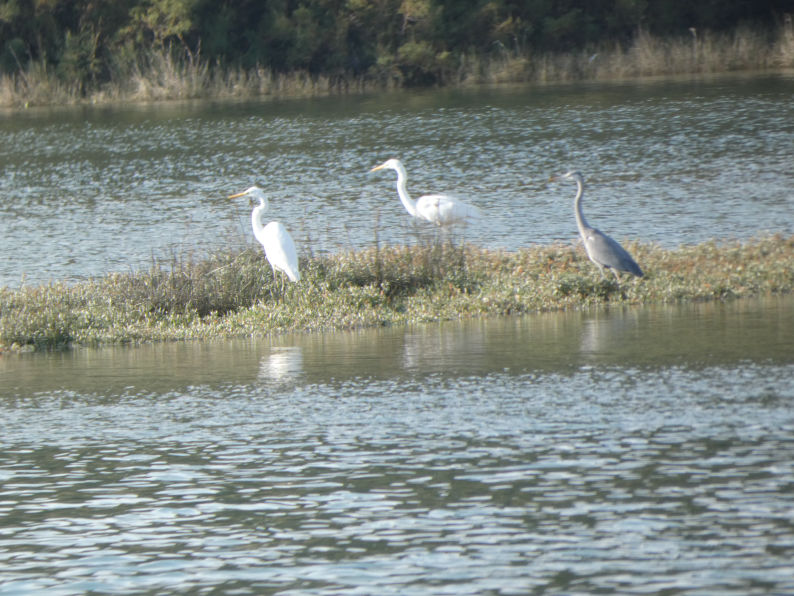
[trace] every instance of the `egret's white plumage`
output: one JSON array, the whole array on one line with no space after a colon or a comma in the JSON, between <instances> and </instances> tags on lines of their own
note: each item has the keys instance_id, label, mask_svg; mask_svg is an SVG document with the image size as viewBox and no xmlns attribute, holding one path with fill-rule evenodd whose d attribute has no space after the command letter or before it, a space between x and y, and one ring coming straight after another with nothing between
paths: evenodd
<instances>
[{"instance_id":1,"label":"egret's white plumage","mask_svg":"<svg viewBox=\"0 0 794 596\"><path fill-rule=\"evenodd\" d=\"M480 217L481 213L476 207L467 204L454 197L443 194L424 195L415 201L411 198L406 189L407 173L402 163L397 159L390 159L380 165L373 167L370 172L386 169L391 169L397 172L397 189L400 200L409 214L418 219L444 227L472 222Z\"/></svg>"},{"instance_id":2,"label":"egret's white plumage","mask_svg":"<svg viewBox=\"0 0 794 596\"><path fill-rule=\"evenodd\" d=\"M282 223L275 221L270 222L264 226L262 222L262 216L269 206L263 190L255 185L242 192L229 196L230 199L246 196L253 202L258 200L259 204L252 210L251 219L254 236L262 244L267 259L271 265L275 279L277 269L283 272L293 282L300 281L297 252L293 239Z\"/></svg>"},{"instance_id":3,"label":"egret's white plumage","mask_svg":"<svg viewBox=\"0 0 794 596\"><path fill-rule=\"evenodd\" d=\"M626 250L616 241L599 230L591 227L586 220L583 213L581 203L583 192L583 178L580 172L571 171L551 179L570 179L575 181L577 185L577 191L574 201L575 216L578 229L587 254L590 260L597 265L604 278L604 268L609 268L619 282L619 272L626 272L639 277L644 276L641 268Z\"/></svg>"}]
</instances>

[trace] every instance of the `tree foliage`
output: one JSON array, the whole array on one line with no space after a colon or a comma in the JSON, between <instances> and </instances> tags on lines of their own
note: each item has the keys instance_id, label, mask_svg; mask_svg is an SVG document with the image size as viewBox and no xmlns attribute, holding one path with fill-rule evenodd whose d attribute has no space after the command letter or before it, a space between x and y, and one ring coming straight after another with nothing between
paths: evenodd
<instances>
[{"instance_id":1,"label":"tree foliage","mask_svg":"<svg viewBox=\"0 0 794 596\"><path fill-rule=\"evenodd\" d=\"M199 56L214 65L248 68L263 67L278 72L302 71L342 76L395 77L408 86L440 82L464 56L487 56L504 52L566 51L628 41L640 30L663 36L686 36L691 29L721 31L747 24L769 26L782 22L786 12L793 11L789 0L701 0L692 3L675 0L0 0L0 73L22 72L30 62L42 63L66 81L82 87L94 85L113 76L114 67L122 58L139 55L152 47L178 52L195 61Z\"/></svg>"}]
</instances>

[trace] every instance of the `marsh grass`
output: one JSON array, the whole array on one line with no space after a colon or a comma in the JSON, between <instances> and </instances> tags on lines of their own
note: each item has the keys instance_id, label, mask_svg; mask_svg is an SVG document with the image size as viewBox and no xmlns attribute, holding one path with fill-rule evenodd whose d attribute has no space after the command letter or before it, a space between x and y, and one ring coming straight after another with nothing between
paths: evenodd
<instances>
[{"instance_id":1,"label":"marsh grass","mask_svg":"<svg viewBox=\"0 0 794 596\"><path fill-rule=\"evenodd\" d=\"M117 344L169 340L223 338L291 332L334 330L596 307L608 304L631 305L729 299L794 292L794 237L771 236L745 243L719 244L712 242L669 250L647 244L625 243L647 274L643 279L624 278L620 284L611 279L602 279L579 245L536 246L510 252L488 250L469 245L441 243L380 247L301 259L302 281L281 289L261 251L252 248L214 255L202 260L172 258L168 263L155 263L146 271L114 274L77 284L56 283L16 289L0 288L0 350L45 350L80 345Z\"/></svg>"},{"instance_id":2,"label":"marsh grass","mask_svg":"<svg viewBox=\"0 0 794 596\"><path fill-rule=\"evenodd\" d=\"M462 55L455 64L449 59L439 66L442 84L463 86L487 83L533 82L542 83L587 80L600 80L686 74L708 74L732 71L794 68L794 29L788 20L778 31L772 33L746 29L721 34L693 31L679 38L660 38L640 29L630 43L606 45L572 53L547 53L498 49L489 55ZM369 92L396 88L401 79L374 72L355 76L347 74L330 75L302 72L280 73L261 67L249 69L224 68L210 64L197 53L188 56L165 47L138 56L120 58L111 66L111 80L90 90L60 78L44 62L35 62L11 75L0 76L0 106L11 107L89 103L136 102L195 99L223 100L268 97L300 97Z\"/></svg>"},{"instance_id":3,"label":"marsh grass","mask_svg":"<svg viewBox=\"0 0 794 596\"><path fill-rule=\"evenodd\" d=\"M630 44L625 45L615 44L591 48L577 53L542 53L527 55L505 52L461 71L460 79L471 82L555 82L585 80L603 80L688 74L711 74L728 72L794 68L794 32L791 22L787 22L782 28L773 34L745 28L728 33L717 34L707 31L690 30L688 35L676 38L660 38L642 30L638 30Z\"/></svg>"},{"instance_id":4,"label":"marsh grass","mask_svg":"<svg viewBox=\"0 0 794 596\"><path fill-rule=\"evenodd\" d=\"M164 49L152 50L147 53L114 65L112 80L91 90L63 81L42 62L32 62L25 71L0 76L0 107L24 107L42 105L102 104L116 102L150 102L174 100L201 99L225 100L264 97L302 97L325 96L343 93L373 91L384 87L383 83L361 77L336 77L299 71L288 73L279 73L260 67L248 69L214 67L199 56L188 57Z\"/></svg>"},{"instance_id":5,"label":"marsh grass","mask_svg":"<svg viewBox=\"0 0 794 596\"><path fill-rule=\"evenodd\" d=\"M82 94L78 86L61 80L42 62L31 63L26 72L21 71L12 75L0 75L0 106L9 107L40 105L67 105L81 101Z\"/></svg>"},{"instance_id":6,"label":"marsh grass","mask_svg":"<svg viewBox=\"0 0 794 596\"><path fill-rule=\"evenodd\" d=\"M209 63L197 57L189 60L179 54L152 51L133 62L128 74L119 78L119 84L110 86L110 96L124 98L130 101L158 101L176 99L245 99L264 96L287 97L300 97L323 96L354 90L367 90L364 80L351 80L298 71L286 74L279 73L260 67L246 70L238 68L223 69L210 67Z\"/></svg>"}]
</instances>

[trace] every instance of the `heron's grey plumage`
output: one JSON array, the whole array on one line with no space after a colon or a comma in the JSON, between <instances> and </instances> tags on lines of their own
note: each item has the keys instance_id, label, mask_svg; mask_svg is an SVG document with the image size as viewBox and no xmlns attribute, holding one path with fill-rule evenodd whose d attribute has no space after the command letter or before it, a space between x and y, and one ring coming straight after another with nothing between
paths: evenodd
<instances>
[{"instance_id":1,"label":"heron's grey plumage","mask_svg":"<svg viewBox=\"0 0 794 596\"><path fill-rule=\"evenodd\" d=\"M574 180L577 184L577 191L574 203L576 222L587 254L591 261L599 267L600 273L604 276L603 268L609 268L619 281L619 272L625 272L638 277L642 277L643 273L640 267L627 251L615 240L601 231L590 226L584 216L581 204L583 193L583 178L580 172L570 171L560 177Z\"/></svg>"}]
</instances>

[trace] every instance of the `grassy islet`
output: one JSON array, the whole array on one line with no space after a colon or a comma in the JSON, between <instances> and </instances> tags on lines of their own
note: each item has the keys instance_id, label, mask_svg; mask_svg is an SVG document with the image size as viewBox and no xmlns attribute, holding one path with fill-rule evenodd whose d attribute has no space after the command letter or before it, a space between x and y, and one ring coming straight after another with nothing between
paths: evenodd
<instances>
[{"instance_id":1,"label":"grassy islet","mask_svg":"<svg viewBox=\"0 0 794 596\"><path fill-rule=\"evenodd\" d=\"M200 260L180 259L154 264L146 271L113 274L74 284L62 282L0 289L0 351L61 349L76 346L255 336L289 332L312 332L595 307L610 304L635 305L730 299L792 292L794 288L794 237L774 235L743 242L725 243L712 242L669 249L634 242L624 244L646 271L644 279L624 278L619 285L612 279L603 279L578 245L533 246L512 252L441 243L380 247L301 259L302 281L286 285L274 278L261 250L252 248L215 254Z\"/></svg>"}]
</instances>

